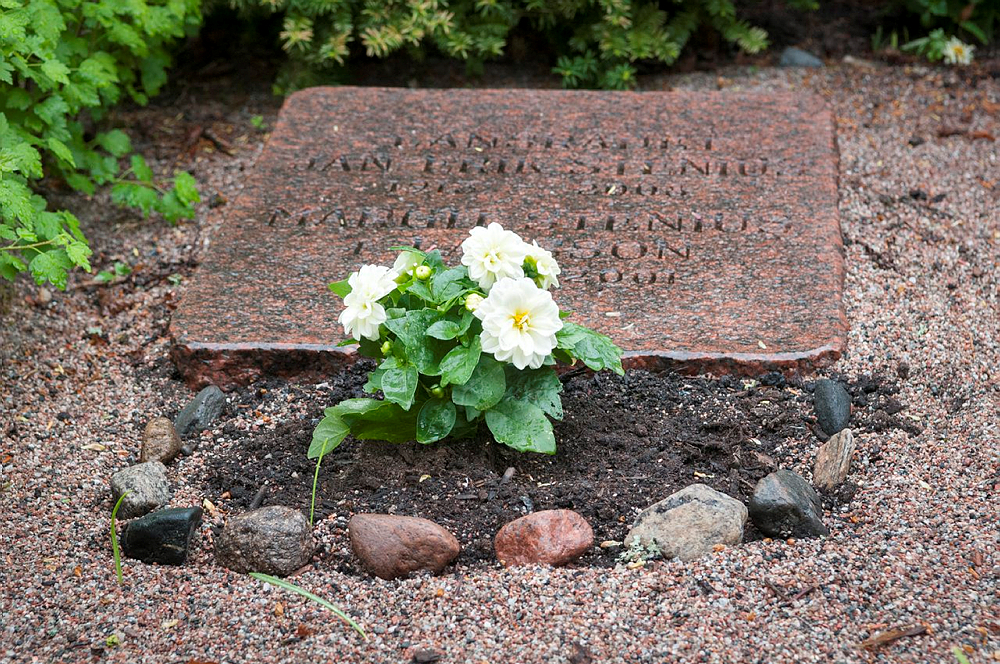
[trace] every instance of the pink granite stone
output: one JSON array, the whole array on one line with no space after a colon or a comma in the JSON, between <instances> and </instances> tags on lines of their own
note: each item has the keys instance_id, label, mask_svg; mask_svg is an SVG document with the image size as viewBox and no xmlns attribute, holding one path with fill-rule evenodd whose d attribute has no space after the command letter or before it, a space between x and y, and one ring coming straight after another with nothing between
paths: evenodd
<instances>
[{"instance_id":1,"label":"pink granite stone","mask_svg":"<svg viewBox=\"0 0 1000 664\"><path fill-rule=\"evenodd\" d=\"M335 346L344 336L336 320L342 303L325 288L365 262L391 262L395 244L440 249L449 263L459 263L459 244L472 227L495 221L552 250L563 268L556 300L575 320L610 335L626 352L626 366L751 374L767 371L804 372L836 360L844 348L847 326L841 299L844 269L837 203L838 160L832 115L820 98L796 93L644 93L521 90L416 90L342 87L307 89L288 98L272 137L174 315L171 327L174 361L193 387L213 382L225 388L266 375L319 377L352 360L353 350Z\"/></svg>"}]
</instances>

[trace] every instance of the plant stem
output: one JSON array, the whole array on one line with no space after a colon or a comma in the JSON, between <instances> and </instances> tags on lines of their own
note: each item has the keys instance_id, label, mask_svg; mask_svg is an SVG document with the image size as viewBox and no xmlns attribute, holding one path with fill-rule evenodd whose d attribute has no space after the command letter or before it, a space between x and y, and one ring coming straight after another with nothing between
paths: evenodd
<instances>
[{"instance_id":1,"label":"plant stem","mask_svg":"<svg viewBox=\"0 0 1000 664\"><path fill-rule=\"evenodd\" d=\"M53 244L56 240L51 239L24 245L12 244L5 247L0 247L0 251L17 251L26 249L30 249Z\"/></svg>"},{"instance_id":2,"label":"plant stem","mask_svg":"<svg viewBox=\"0 0 1000 664\"><path fill-rule=\"evenodd\" d=\"M309 521L311 526L313 525L318 477L321 463L326 451L326 446L325 443L321 450L316 464L312 486L310 513Z\"/></svg>"}]
</instances>

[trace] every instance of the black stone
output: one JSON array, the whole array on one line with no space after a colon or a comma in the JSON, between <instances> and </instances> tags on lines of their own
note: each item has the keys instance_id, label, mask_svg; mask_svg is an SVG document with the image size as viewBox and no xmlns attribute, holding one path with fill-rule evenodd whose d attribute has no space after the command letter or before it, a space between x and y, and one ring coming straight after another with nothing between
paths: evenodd
<instances>
[{"instance_id":1,"label":"black stone","mask_svg":"<svg viewBox=\"0 0 1000 664\"><path fill-rule=\"evenodd\" d=\"M773 537L795 537L802 538L828 535L829 531L822 521L822 504L819 496L810 484L797 474L787 469L782 469L767 475L758 482L748 508L750 518L758 529L766 535Z\"/></svg>"},{"instance_id":2,"label":"black stone","mask_svg":"<svg viewBox=\"0 0 1000 664\"><path fill-rule=\"evenodd\" d=\"M211 385L201 390L195 398L184 407L176 417L174 423L178 435L183 438L207 428L222 414L226 404L225 395L218 387Z\"/></svg>"},{"instance_id":3,"label":"black stone","mask_svg":"<svg viewBox=\"0 0 1000 664\"><path fill-rule=\"evenodd\" d=\"M845 388L838 382L827 379L822 379L816 382L814 393L814 408L818 422L823 431L832 436L839 432L849 425L851 410L851 397Z\"/></svg>"},{"instance_id":4,"label":"black stone","mask_svg":"<svg viewBox=\"0 0 1000 664\"><path fill-rule=\"evenodd\" d=\"M125 556L145 562L172 565L182 565L187 557L191 540L202 519L202 510L198 507L190 508L170 508L153 512L126 524L121 536L122 550Z\"/></svg>"}]
</instances>

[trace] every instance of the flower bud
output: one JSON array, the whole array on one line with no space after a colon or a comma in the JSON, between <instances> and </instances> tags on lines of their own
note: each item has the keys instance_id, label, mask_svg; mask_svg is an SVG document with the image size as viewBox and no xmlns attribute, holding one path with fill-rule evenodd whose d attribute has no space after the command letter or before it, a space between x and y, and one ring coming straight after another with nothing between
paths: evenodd
<instances>
[{"instance_id":1,"label":"flower bud","mask_svg":"<svg viewBox=\"0 0 1000 664\"><path fill-rule=\"evenodd\" d=\"M484 300L482 296L476 293L473 293L468 295L465 301L465 307L468 311L472 312L476 310Z\"/></svg>"},{"instance_id":2,"label":"flower bud","mask_svg":"<svg viewBox=\"0 0 1000 664\"><path fill-rule=\"evenodd\" d=\"M415 270L415 276L420 280L426 280L432 275L432 270L429 266L425 265L419 265Z\"/></svg>"},{"instance_id":3,"label":"flower bud","mask_svg":"<svg viewBox=\"0 0 1000 664\"><path fill-rule=\"evenodd\" d=\"M444 390L439 384L434 386L430 389L431 395L437 398L442 398L444 395Z\"/></svg>"},{"instance_id":4,"label":"flower bud","mask_svg":"<svg viewBox=\"0 0 1000 664\"><path fill-rule=\"evenodd\" d=\"M382 344L380 349L383 356L388 356L392 349L392 343L387 340Z\"/></svg>"}]
</instances>

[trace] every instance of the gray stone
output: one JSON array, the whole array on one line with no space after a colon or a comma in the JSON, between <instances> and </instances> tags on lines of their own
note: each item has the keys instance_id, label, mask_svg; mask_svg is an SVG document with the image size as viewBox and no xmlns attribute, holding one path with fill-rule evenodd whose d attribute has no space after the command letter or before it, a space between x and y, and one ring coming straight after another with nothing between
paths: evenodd
<instances>
[{"instance_id":1,"label":"gray stone","mask_svg":"<svg viewBox=\"0 0 1000 664\"><path fill-rule=\"evenodd\" d=\"M626 537L625 543L631 545L637 536L643 548L652 540L664 557L691 560L712 552L715 546L739 544L742 540L744 524L748 513L742 502L719 492L703 484L694 484L649 507L640 514Z\"/></svg>"},{"instance_id":2,"label":"gray stone","mask_svg":"<svg viewBox=\"0 0 1000 664\"><path fill-rule=\"evenodd\" d=\"M815 68L824 66L823 61L811 53L807 51L794 47L787 47L781 54L779 62L779 66L784 67L810 67Z\"/></svg>"},{"instance_id":3,"label":"gray stone","mask_svg":"<svg viewBox=\"0 0 1000 664\"><path fill-rule=\"evenodd\" d=\"M121 536L122 551L125 556L145 562L172 565L180 565L184 563L188 554L191 540L202 519L202 510L198 506L188 508L172 508L160 510L147 514L126 524Z\"/></svg>"},{"instance_id":4,"label":"gray stone","mask_svg":"<svg viewBox=\"0 0 1000 664\"><path fill-rule=\"evenodd\" d=\"M848 426L850 421L851 409L851 398L848 392L839 382L827 379L822 379L816 382L814 390L814 408L819 425L827 435L832 436Z\"/></svg>"},{"instance_id":5,"label":"gray stone","mask_svg":"<svg viewBox=\"0 0 1000 664\"><path fill-rule=\"evenodd\" d=\"M780 469L759 480L749 505L750 518L759 530L766 535L773 537L797 537L801 538L828 535L829 531L822 521L822 507L819 495L801 476L787 469Z\"/></svg>"},{"instance_id":6,"label":"gray stone","mask_svg":"<svg viewBox=\"0 0 1000 664\"><path fill-rule=\"evenodd\" d=\"M813 484L822 491L830 491L845 480L849 472L852 457L855 450L855 444L853 434L850 429L844 429L833 436L818 449L813 475Z\"/></svg>"},{"instance_id":7,"label":"gray stone","mask_svg":"<svg viewBox=\"0 0 1000 664\"><path fill-rule=\"evenodd\" d=\"M156 460L165 464L174 459L181 450L182 443L172 422L168 418L158 417L149 421L145 429L139 458L141 462Z\"/></svg>"},{"instance_id":8,"label":"gray stone","mask_svg":"<svg viewBox=\"0 0 1000 664\"><path fill-rule=\"evenodd\" d=\"M185 406L175 418L174 423L178 435L183 438L207 428L220 416L226 404L225 395L218 387L211 385L201 390L194 399Z\"/></svg>"},{"instance_id":9,"label":"gray stone","mask_svg":"<svg viewBox=\"0 0 1000 664\"><path fill-rule=\"evenodd\" d=\"M284 506L267 506L230 518L216 543L216 557L219 563L230 570L241 573L258 572L282 576L287 576L308 563L315 549L315 545L308 520L300 511Z\"/></svg>"},{"instance_id":10,"label":"gray stone","mask_svg":"<svg viewBox=\"0 0 1000 664\"><path fill-rule=\"evenodd\" d=\"M115 504L127 492L117 513L118 518L127 519L141 516L166 504L170 500L171 492L164 465L158 461L151 461L132 466L116 472L111 479L111 488Z\"/></svg>"}]
</instances>

